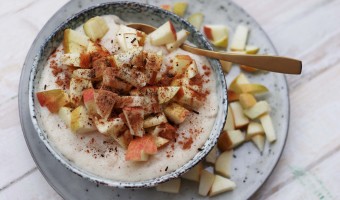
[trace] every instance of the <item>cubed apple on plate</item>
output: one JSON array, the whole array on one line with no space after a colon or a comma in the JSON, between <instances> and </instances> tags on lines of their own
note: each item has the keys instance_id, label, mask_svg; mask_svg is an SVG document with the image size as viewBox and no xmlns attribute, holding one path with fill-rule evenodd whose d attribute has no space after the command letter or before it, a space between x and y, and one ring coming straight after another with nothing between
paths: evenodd
<instances>
[{"instance_id":1,"label":"cubed apple on plate","mask_svg":"<svg viewBox=\"0 0 340 200\"><path fill-rule=\"evenodd\" d=\"M161 192L174 193L179 193L180 190L181 180L180 178L175 178L177 179L173 179L164 183L162 183L156 186L156 190Z\"/></svg>"},{"instance_id":2,"label":"cubed apple on plate","mask_svg":"<svg viewBox=\"0 0 340 200\"><path fill-rule=\"evenodd\" d=\"M200 176L203 169L203 165L202 162L199 162L199 163L189 170L189 171L182 175L182 178L193 181L199 182Z\"/></svg>"},{"instance_id":3,"label":"cubed apple on plate","mask_svg":"<svg viewBox=\"0 0 340 200\"><path fill-rule=\"evenodd\" d=\"M218 147L221 151L225 151L230 150L237 147L242 144L245 140L245 135L239 130L234 130L230 131L223 131L218 140Z\"/></svg>"}]
</instances>

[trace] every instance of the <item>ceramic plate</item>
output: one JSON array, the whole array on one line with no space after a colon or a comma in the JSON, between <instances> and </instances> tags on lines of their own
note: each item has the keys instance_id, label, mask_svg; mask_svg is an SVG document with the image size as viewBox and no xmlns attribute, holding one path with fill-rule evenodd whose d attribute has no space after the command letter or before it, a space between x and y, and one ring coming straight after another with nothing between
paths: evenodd
<instances>
[{"instance_id":1,"label":"ceramic plate","mask_svg":"<svg viewBox=\"0 0 340 200\"><path fill-rule=\"evenodd\" d=\"M273 73L260 73L258 74L246 74L250 81L265 84L271 92L259 98L269 101L272 108L271 114L277 134L277 142L271 145L267 143L264 151L261 155L252 143L246 143L234 151L234 158L232 164L232 175L231 179L238 185L234 191L222 194L211 199L247 199L258 190L271 173L279 159L285 143L287 135L289 119L289 103L288 90L284 75ZM40 170L52 187L65 199L159 199L206 199L197 194L198 188L198 184L193 182L183 180L180 193L175 195L166 193L156 192L154 188L133 190L134 189L116 189L90 182L78 176L67 169L53 157L36 133L30 119L28 104L23 102L20 107L21 121L24 134L32 155ZM202 12L205 16L204 24L224 24L229 27L231 38L234 30L240 22L249 26L251 31L248 43L261 47L261 53L276 54L276 50L265 33L257 23L242 9L230 1L222 1L216 0L204 1L202 0L189 3L188 15L195 12ZM54 30L57 26L63 22L69 17L82 10L108 0L98 0L94 2L91 0L75 0L70 2L63 7L49 20L44 29ZM27 99L29 92L27 87L20 87L19 95L19 103ZM28 83L30 68L25 64L21 79L21 83ZM238 68L234 67L230 74L226 76L228 84L239 72ZM157 5L161 4L161 1L154 0L150 1L139 1L139 2ZM39 46L33 45L28 56L32 56L34 52ZM41 32L37 37L41 39L48 38L48 35ZM172 4L173 0L166 3Z\"/></svg>"}]
</instances>

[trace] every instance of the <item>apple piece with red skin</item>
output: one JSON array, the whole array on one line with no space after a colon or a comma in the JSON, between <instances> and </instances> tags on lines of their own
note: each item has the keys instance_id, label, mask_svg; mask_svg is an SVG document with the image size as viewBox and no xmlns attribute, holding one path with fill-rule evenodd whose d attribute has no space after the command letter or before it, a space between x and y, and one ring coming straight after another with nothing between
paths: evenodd
<instances>
[{"instance_id":1,"label":"apple piece with red skin","mask_svg":"<svg viewBox=\"0 0 340 200\"><path fill-rule=\"evenodd\" d=\"M94 96L95 90L92 88L88 89L83 90L82 95L83 93L83 98L84 104L87 110L90 115L93 115L97 113L97 107L96 109L95 98Z\"/></svg>"},{"instance_id":2,"label":"apple piece with red skin","mask_svg":"<svg viewBox=\"0 0 340 200\"><path fill-rule=\"evenodd\" d=\"M152 155L157 153L157 147L153 136L149 135L145 135L142 137L138 137L134 139L129 143L128 148L126 152L125 159L129 161L146 161L146 160L148 156L146 155Z\"/></svg>"},{"instance_id":3,"label":"apple piece with red skin","mask_svg":"<svg viewBox=\"0 0 340 200\"><path fill-rule=\"evenodd\" d=\"M218 47L223 47L223 48L227 47L228 43L228 30L226 26L222 25L206 25L203 27L203 31L212 44Z\"/></svg>"},{"instance_id":4,"label":"apple piece with red skin","mask_svg":"<svg viewBox=\"0 0 340 200\"><path fill-rule=\"evenodd\" d=\"M244 115L244 113L243 109L241 105L238 101L234 101L236 102L231 102L229 105L231 109L234 120L235 129L236 128L241 128L245 126L249 123L249 119Z\"/></svg>"},{"instance_id":5,"label":"apple piece with red skin","mask_svg":"<svg viewBox=\"0 0 340 200\"><path fill-rule=\"evenodd\" d=\"M131 134L132 135L136 136L141 137L145 134L143 126L144 120L144 109L141 107L124 107L123 110L124 115L128 126Z\"/></svg>"},{"instance_id":6,"label":"apple piece with red skin","mask_svg":"<svg viewBox=\"0 0 340 200\"><path fill-rule=\"evenodd\" d=\"M231 90L228 90L227 93L228 97L228 101L231 102L240 100L239 99L239 94Z\"/></svg>"},{"instance_id":7,"label":"apple piece with red skin","mask_svg":"<svg viewBox=\"0 0 340 200\"><path fill-rule=\"evenodd\" d=\"M62 107L69 103L69 99L67 94L66 92L60 89L54 89L52 90L44 91L36 93L38 101L42 107L46 106L51 113L57 113L61 107Z\"/></svg>"},{"instance_id":8,"label":"apple piece with red skin","mask_svg":"<svg viewBox=\"0 0 340 200\"><path fill-rule=\"evenodd\" d=\"M82 91L89 88L93 88L92 83L90 80L80 79L75 78L71 78L70 84L70 88L69 92L70 96L70 99L73 105L76 106L80 105L82 98Z\"/></svg>"},{"instance_id":9,"label":"apple piece with red skin","mask_svg":"<svg viewBox=\"0 0 340 200\"><path fill-rule=\"evenodd\" d=\"M239 130L233 130L229 131L223 131L218 140L218 142L217 144L219 149L224 152L225 151L235 148L241 144L245 141L245 137L243 133Z\"/></svg>"},{"instance_id":10,"label":"apple piece with red skin","mask_svg":"<svg viewBox=\"0 0 340 200\"><path fill-rule=\"evenodd\" d=\"M176 33L177 40L174 42L166 44L166 48L171 52L178 48L179 47L185 42L187 38L190 33L187 31L183 29L182 30Z\"/></svg>"},{"instance_id":11,"label":"apple piece with red skin","mask_svg":"<svg viewBox=\"0 0 340 200\"><path fill-rule=\"evenodd\" d=\"M154 31L149 35L151 44L155 46L157 46L164 45L169 43L174 42L177 40L177 36L176 31L171 21L168 21L162 25Z\"/></svg>"}]
</instances>

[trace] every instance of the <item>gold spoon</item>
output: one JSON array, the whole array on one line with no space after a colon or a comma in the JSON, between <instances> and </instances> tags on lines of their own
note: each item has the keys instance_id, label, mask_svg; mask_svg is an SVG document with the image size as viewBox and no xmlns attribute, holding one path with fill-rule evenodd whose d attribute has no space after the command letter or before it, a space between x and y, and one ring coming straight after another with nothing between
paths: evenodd
<instances>
[{"instance_id":1,"label":"gold spoon","mask_svg":"<svg viewBox=\"0 0 340 200\"><path fill-rule=\"evenodd\" d=\"M217 59L248 66L263 70L282 73L289 74L301 74L302 66L302 61L291 58L279 56L261 55L257 55L241 54L233 53L219 52L208 50L200 49L186 44L182 44L181 47L182 49L192 53ZM132 28L142 31L148 34L154 31L156 28L152 26L146 24L138 23L132 23L127 25Z\"/></svg>"}]
</instances>

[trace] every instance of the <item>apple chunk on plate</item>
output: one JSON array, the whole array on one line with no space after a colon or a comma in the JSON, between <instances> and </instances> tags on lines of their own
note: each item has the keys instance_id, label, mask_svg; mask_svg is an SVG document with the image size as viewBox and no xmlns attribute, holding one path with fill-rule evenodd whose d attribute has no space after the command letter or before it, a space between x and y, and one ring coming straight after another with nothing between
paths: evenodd
<instances>
[{"instance_id":1,"label":"apple chunk on plate","mask_svg":"<svg viewBox=\"0 0 340 200\"><path fill-rule=\"evenodd\" d=\"M204 33L214 46L226 48L228 44L228 30L226 26L222 25L205 25L203 28Z\"/></svg>"},{"instance_id":2,"label":"apple chunk on plate","mask_svg":"<svg viewBox=\"0 0 340 200\"><path fill-rule=\"evenodd\" d=\"M207 196L214 182L215 176L214 174L207 171L208 170L203 170L201 174L199 185L199 187L198 191L199 195L203 196Z\"/></svg>"},{"instance_id":3,"label":"apple chunk on plate","mask_svg":"<svg viewBox=\"0 0 340 200\"><path fill-rule=\"evenodd\" d=\"M209 196L214 196L221 193L232 190L236 188L236 184L232 181L228 179L218 175L215 175L215 178L212 186L210 190Z\"/></svg>"},{"instance_id":4,"label":"apple chunk on plate","mask_svg":"<svg viewBox=\"0 0 340 200\"><path fill-rule=\"evenodd\" d=\"M148 155L152 155L156 153L157 153L157 147L153 136L149 135L145 135L142 137L136 137L138 138L132 140L128 146L125 157L127 161L145 161L148 159Z\"/></svg>"},{"instance_id":5,"label":"apple chunk on plate","mask_svg":"<svg viewBox=\"0 0 340 200\"><path fill-rule=\"evenodd\" d=\"M169 21L162 25L154 31L149 35L151 44L157 46L163 45L174 42L177 40L177 36L176 31L171 21Z\"/></svg>"},{"instance_id":6,"label":"apple chunk on plate","mask_svg":"<svg viewBox=\"0 0 340 200\"><path fill-rule=\"evenodd\" d=\"M203 165L200 161L199 163L187 172L186 173L182 175L182 178L189 180L195 181L198 182L200 178L201 172L203 168Z\"/></svg>"},{"instance_id":7,"label":"apple chunk on plate","mask_svg":"<svg viewBox=\"0 0 340 200\"><path fill-rule=\"evenodd\" d=\"M231 50L234 51L244 51L245 49L248 36L249 28L246 26L241 24L237 26L235 33L233 37L232 43L231 46Z\"/></svg>"},{"instance_id":8,"label":"apple chunk on plate","mask_svg":"<svg viewBox=\"0 0 340 200\"><path fill-rule=\"evenodd\" d=\"M222 151L226 151L234 148L240 145L241 144L245 141L245 137L243 133L239 130L233 130L231 131L223 131L218 140L218 144L217 142L218 148Z\"/></svg>"},{"instance_id":9,"label":"apple chunk on plate","mask_svg":"<svg viewBox=\"0 0 340 200\"><path fill-rule=\"evenodd\" d=\"M256 104L249 108L245 110L244 109L244 114L251 119L253 119L257 118L262 115L270 112L270 108L269 104L265 101L260 101L256 103Z\"/></svg>"},{"instance_id":10,"label":"apple chunk on plate","mask_svg":"<svg viewBox=\"0 0 340 200\"><path fill-rule=\"evenodd\" d=\"M167 182L160 184L156 186L156 190L158 191L170 193L179 193L181 183L181 179L179 178L175 178L177 179L173 179Z\"/></svg>"},{"instance_id":11,"label":"apple chunk on plate","mask_svg":"<svg viewBox=\"0 0 340 200\"><path fill-rule=\"evenodd\" d=\"M221 154L220 155L217 159L215 165L215 171L220 174L226 177L230 178L231 174L231 165L233 154L233 150L228 150L230 151L226 151Z\"/></svg>"},{"instance_id":12,"label":"apple chunk on plate","mask_svg":"<svg viewBox=\"0 0 340 200\"><path fill-rule=\"evenodd\" d=\"M66 105L69 101L68 95L63 90L59 89L55 89L51 90L39 92L36 94L39 102L42 107L46 106L51 113L55 113L59 111L60 108Z\"/></svg>"},{"instance_id":13,"label":"apple chunk on plate","mask_svg":"<svg viewBox=\"0 0 340 200\"><path fill-rule=\"evenodd\" d=\"M240 128L245 126L249 123L249 119L244 115L243 110L243 109L240 103L236 101L229 104L229 105L231 109L234 121L235 126L236 128Z\"/></svg>"},{"instance_id":14,"label":"apple chunk on plate","mask_svg":"<svg viewBox=\"0 0 340 200\"><path fill-rule=\"evenodd\" d=\"M271 143L276 141L276 135L272 121L272 120L269 114L264 114L264 115L260 117L260 120L265 133L266 137L269 142L271 142Z\"/></svg>"}]
</instances>

